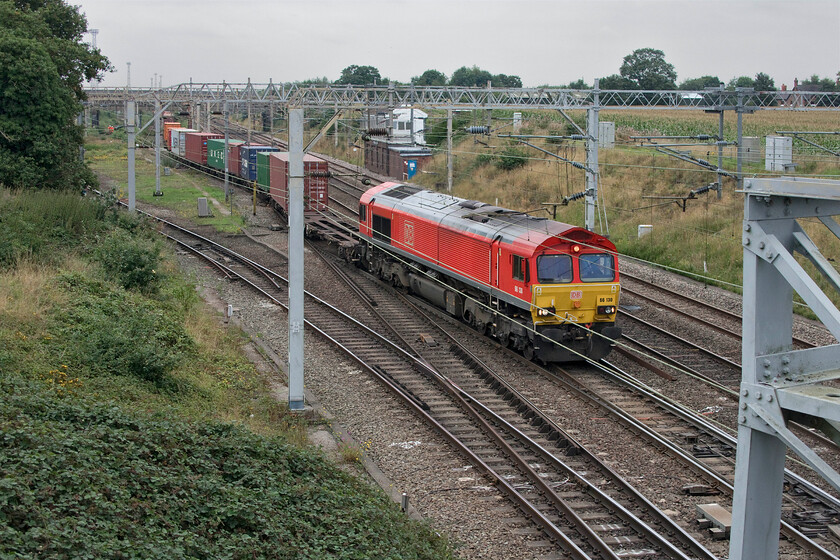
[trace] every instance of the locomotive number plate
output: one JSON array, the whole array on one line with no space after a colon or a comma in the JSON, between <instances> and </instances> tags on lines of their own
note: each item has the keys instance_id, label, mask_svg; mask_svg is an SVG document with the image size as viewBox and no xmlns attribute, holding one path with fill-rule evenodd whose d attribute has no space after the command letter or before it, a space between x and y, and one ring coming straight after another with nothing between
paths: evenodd
<instances>
[{"instance_id":1,"label":"locomotive number plate","mask_svg":"<svg viewBox=\"0 0 840 560\"><path fill-rule=\"evenodd\" d=\"M598 296L598 305L613 304L615 299L614 296Z\"/></svg>"},{"instance_id":2,"label":"locomotive number plate","mask_svg":"<svg viewBox=\"0 0 840 560\"><path fill-rule=\"evenodd\" d=\"M583 294L582 290L573 290L571 291L570 292L570 299L573 300L578 300L582 299L583 295Z\"/></svg>"}]
</instances>

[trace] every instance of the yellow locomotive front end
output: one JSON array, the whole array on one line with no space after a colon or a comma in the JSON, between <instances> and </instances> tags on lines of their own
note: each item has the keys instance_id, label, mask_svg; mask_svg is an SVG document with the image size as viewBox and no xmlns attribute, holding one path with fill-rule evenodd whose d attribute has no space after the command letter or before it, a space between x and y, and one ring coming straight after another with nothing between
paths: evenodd
<instances>
[{"instance_id":1,"label":"yellow locomotive front end","mask_svg":"<svg viewBox=\"0 0 840 560\"><path fill-rule=\"evenodd\" d=\"M613 340L620 336L620 330L615 325L619 301L620 287L614 254L606 252L592 252L582 253L580 246L575 245L566 253L546 253L537 257L536 268L537 283L531 284L531 315L535 329L540 335L536 341L543 355L569 355L574 359L599 359L609 352ZM555 342L557 347L551 347L549 340Z\"/></svg>"}]
</instances>

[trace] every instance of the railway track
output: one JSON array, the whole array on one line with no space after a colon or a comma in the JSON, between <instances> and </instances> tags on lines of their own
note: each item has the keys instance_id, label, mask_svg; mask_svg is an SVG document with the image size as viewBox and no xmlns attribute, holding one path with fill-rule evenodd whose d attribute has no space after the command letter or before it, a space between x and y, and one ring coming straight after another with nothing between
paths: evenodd
<instances>
[{"instance_id":1,"label":"railway track","mask_svg":"<svg viewBox=\"0 0 840 560\"><path fill-rule=\"evenodd\" d=\"M696 501L698 496L715 496L709 500L731 508L735 455L737 444L734 436L696 412L656 392L606 360L600 368L584 364L540 368L520 357L524 367L536 368L543 377L607 413L612 419L666 455L680 462L693 481L682 490L688 497ZM782 530L783 537L812 554L815 558L836 559L840 544L829 538L829 526L840 521L840 500L788 469L785 474L785 517ZM449 320L439 313L439 321ZM736 410L733 402L731 409Z\"/></svg>"},{"instance_id":2,"label":"railway track","mask_svg":"<svg viewBox=\"0 0 840 560\"><path fill-rule=\"evenodd\" d=\"M712 387L736 400L741 379L741 369L739 363L705 348L687 339L666 330L625 311L621 311L617 322L622 328L622 348L631 351L636 350L643 359L648 361L654 366L672 370L675 375L688 375L704 381Z\"/></svg>"},{"instance_id":3,"label":"railway track","mask_svg":"<svg viewBox=\"0 0 840 560\"><path fill-rule=\"evenodd\" d=\"M684 490L688 494L718 496L731 504L737 443L735 437L708 421L700 415L655 392L609 361L604 360L605 368L600 370L583 367L552 369L567 385L598 402L634 431L679 459L697 474L701 484ZM782 535L822 558L834 558L839 549L836 542L829 545L834 553L814 541L812 537L829 535L829 525L837 523L840 518L840 501L788 469L785 473L784 512Z\"/></svg>"},{"instance_id":4,"label":"railway track","mask_svg":"<svg viewBox=\"0 0 840 560\"><path fill-rule=\"evenodd\" d=\"M641 278L641 277L622 270L622 293L632 296L632 298L665 308L669 312L722 334L730 336L740 344L741 339L742 317L739 313L692 298L676 291ZM810 348L815 346L813 343L795 336L793 340L795 348Z\"/></svg>"},{"instance_id":5,"label":"railway track","mask_svg":"<svg viewBox=\"0 0 840 560\"><path fill-rule=\"evenodd\" d=\"M520 397L508 398L486 366L480 376L475 373L478 362L455 343L435 344L431 335L422 336L424 355L417 355L416 342L401 336L394 343L310 294L307 321L309 327L339 346L383 382L465 454L472 463L480 467L543 532L548 543L573 558L620 558L630 555L641 558L714 558L707 551L618 477L585 453L578 445ZM216 265L226 276L244 278L240 267L249 271L247 281L278 305L284 305L281 277L251 261L240 257L202 238L197 251ZM397 318L406 316L406 302L379 294L369 297L382 321L399 332L408 327L398 325ZM360 290L372 295L386 288L371 278ZM597 486L591 483L584 473L610 480ZM182 246L196 252L196 239L180 240ZM568 452L562 461L551 450L559 445ZM206 255L207 251L224 255L224 259ZM659 534L664 531L677 545ZM229 265L223 260L234 260L239 264ZM446 367L447 375L441 373L440 364Z\"/></svg>"}]
</instances>

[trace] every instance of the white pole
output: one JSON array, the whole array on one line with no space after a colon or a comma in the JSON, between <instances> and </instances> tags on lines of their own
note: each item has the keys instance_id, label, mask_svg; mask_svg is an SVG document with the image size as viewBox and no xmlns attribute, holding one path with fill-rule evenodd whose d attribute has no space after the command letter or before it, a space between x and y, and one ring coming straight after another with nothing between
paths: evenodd
<instances>
[{"instance_id":1,"label":"white pole","mask_svg":"<svg viewBox=\"0 0 840 560\"><path fill-rule=\"evenodd\" d=\"M127 136L128 158L128 208L130 212L135 212L135 118L135 101L126 101L126 124Z\"/></svg>"},{"instance_id":2,"label":"white pole","mask_svg":"<svg viewBox=\"0 0 840 560\"><path fill-rule=\"evenodd\" d=\"M304 207L303 124L303 109L289 109L289 249L289 405L290 410L301 410L305 407L304 398L304 240L304 222L303 211Z\"/></svg>"}]
</instances>

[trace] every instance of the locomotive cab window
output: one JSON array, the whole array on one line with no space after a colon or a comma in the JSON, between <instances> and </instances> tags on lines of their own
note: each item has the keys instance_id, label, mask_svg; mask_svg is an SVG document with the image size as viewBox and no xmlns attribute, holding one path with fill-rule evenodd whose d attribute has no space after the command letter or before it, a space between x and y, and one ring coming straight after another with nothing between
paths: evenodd
<instances>
[{"instance_id":1,"label":"locomotive cab window","mask_svg":"<svg viewBox=\"0 0 840 560\"><path fill-rule=\"evenodd\" d=\"M570 255L543 255L537 258L537 264L538 282L545 283L551 284L556 283L569 283L573 281L572 260Z\"/></svg>"},{"instance_id":2,"label":"locomotive cab window","mask_svg":"<svg viewBox=\"0 0 840 560\"><path fill-rule=\"evenodd\" d=\"M527 266L527 259L517 255L513 255L512 269L512 273L513 279L526 282L529 281L529 276Z\"/></svg>"},{"instance_id":3,"label":"locomotive cab window","mask_svg":"<svg viewBox=\"0 0 840 560\"><path fill-rule=\"evenodd\" d=\"M390 243L391 239L391 219L374 214L372 214L372 225L374 233L374 239Z\"/></svg>"},{"instance_id":4,"label":"locomotive cab window","mask_svg":"<svg viewBox=\"0 0 840 560\"><path fill-rule=\"evenodd\" d=\"M367 208L364 204L360 204L359 207L359 219L361 223L366 223L367 218L366 217L366 208Z\"/></svg>"},{"instance_id":5,"label":"locomotive cab window","mask_svg":"<svg viewBox=\"0 0 840 560\"><path fill-rule=\"evenodd\" d=\"M598 282L613 281L615 278L615 267L613 255L605 253L599 253L597 254L584 254L579 256L580 279L584 282Z\"/></svg>"}]
</instances>

